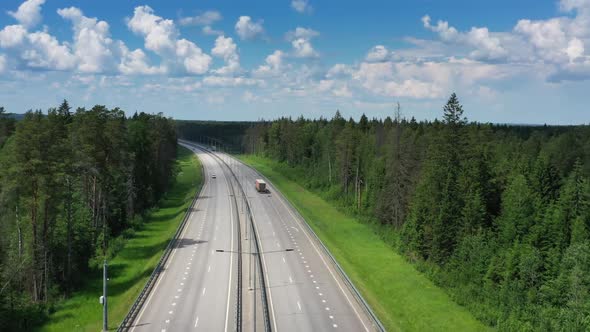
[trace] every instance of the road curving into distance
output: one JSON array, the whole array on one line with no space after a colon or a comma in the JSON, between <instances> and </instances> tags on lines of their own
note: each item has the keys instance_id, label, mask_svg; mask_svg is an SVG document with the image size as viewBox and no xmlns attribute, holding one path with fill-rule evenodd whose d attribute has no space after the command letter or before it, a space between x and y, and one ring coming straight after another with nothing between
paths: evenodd
<instances>
[{"instance_id":1,"label":"road curving into distance","mask_svg":"<svg viewBox=\"0 0 590 332\"><path fill-rule=\"evenodd\" d=\"M354 291L350 288L322 245L302 219L271 183L267 183L268 193L259 193L255 188L255 181L261 177L256 171L228 155L218 152L214 152L228 162L246 194L258 232L263 266L267 284L272 331L372 331L380 329L379 323L375 321L355 296ZM284 252L285 248L294 250L289 252Z\"/></svg>"},{"instance_id":2,"label":"road curving into distance","mask_svg":"<svg viewBox=\"0 0 590 332\"><path fill-rule=\"evenodd\" d=\"M145 331L190 331L194 330L215 331L236 331L237 273L237 255L232 253L219 254L214 250L221 248L236 249L238 240L237 217L229 187L230 181L228 173L217 159L206 152L184 145L196 153L202 163L204 171L204 185L195 205L190 213L189 218L175 245L171 254L151 291L128 330L136 332ZM214 173L216 178L211 178Z\"/></svg>"},{"instance_id":3,"label":"road curving into distance","mask_svg":"<svg viewBox=\"0 0 590 332\"><path fill-rule=\"evenodd\" d=\"M262 175L230 156L219 152L207 151L204 147L188 141L179 143L195 152L203 165L205 180L203 188L163 269L132 323L127 327L127 331L252 331L252 325L239 326L240 316L251 312L251 308L243 312L238 296L242 290L238 281L238 254L230 252L239 250L239 240L246 241L249 232L240 233L239 209L244 207L233 194L241 191L230 187L233 183L244 191L258 236L258 243L262 265L259 270L244 264L242 274L246 280L253 271L263 271L264 279L255 276L253 280L265 280L265 287L253 287L266 295L267 301L255 299L254 305L259 312L265 312L270 322L265 328L274 331L378 331L380 326L326 250L302 219L271 183L267 183L268 192L260 193L255 188L255 183ZM263 331L266 325L258 324L256 330ZM244 317L243 321L251 321L251 317ZM218 248L229 252L218 253Z\"/></svg>"}]
</instances>

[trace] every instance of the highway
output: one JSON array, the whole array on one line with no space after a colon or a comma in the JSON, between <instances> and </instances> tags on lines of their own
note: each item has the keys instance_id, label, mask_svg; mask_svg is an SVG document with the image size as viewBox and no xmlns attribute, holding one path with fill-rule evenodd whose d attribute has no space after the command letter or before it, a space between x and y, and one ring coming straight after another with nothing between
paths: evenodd
<instances>
[{"instance_id":1,"label":"highway","mask_svg":"<svg viewBox=\"0 0 590 332\"><path fill-rule=\"evenodd\" d=\"M267 183L269 193L260 193L255 190L254 182L260 176L257 172L232 158L230 163L247 195L259 235L263 261L263 266L268 284L271 319L274 331L372 331L374 328L371 321L355 300L352 294L336 271L326 254L304 225L305 221L301 219L272 185ZM292 247L295 251L263 254Z\"/></svg>"},{"instance_id":2,"label":"highway","mask_svg":"<svg viewBox=\"0 0 590 332\"><path fill-rule=\"evenodd\" d=\"M268 305L269 328L274 331L376 331L372 320L350 290L325 251L296 212L289 205L272 184L267 183L268 193L258 193L254 187L255 180L261 177L257 172L230 156L219 152L206 152L196 145L183 140L182 145L194 151L200 159L204 169L204 186L178 242L165 266L131 326L130 331L238 331L236 324L237 292L237 261L238 253L230 253L237 250L240 217L244 215L244 203L234 180L237 201L233 199L230 178L234 175L222 164L229 165L244 191L251 210L253 224L257 231ZM264 304L260 297L265 290L260 284L260 275L254 277L257 292L245 291L247 309L243 309L244 331L252 330L252 309L256 308L256 331L264 330L263 318ZM253 237L246 231L241 233L244 254L255 250L252 244ZM249 259L247 264L243 264L244 286L249 285L250 273L260 270L251 267ZM226 251L220 254L219 249Z\"/></svg>"},{"instance_id":3,"label":"highway","mask_svg":"<svg viewBox=\"0 0 590 332\"><path fill-rule=\"evenodd\" d=\"M204 181L203 188L184 229L163 270L131 326L130 331L186 331L193 330L216 331L236 331L237 260L237 254L214 252L219 248L234 250L238 242L237 227L238 223L235 205L229 191L229 178L217 159L194 148L204 168ZM211 178L214 173L217 179Z\"/></svg>"}]
</instances>

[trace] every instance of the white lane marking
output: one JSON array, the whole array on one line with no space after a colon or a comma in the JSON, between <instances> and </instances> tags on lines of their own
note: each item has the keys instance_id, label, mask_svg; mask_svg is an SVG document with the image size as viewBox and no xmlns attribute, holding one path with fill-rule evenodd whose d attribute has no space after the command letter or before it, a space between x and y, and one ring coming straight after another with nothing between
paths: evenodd
<instances>
[{"instance_id":1,"label":"white lane marking","mask_svg":"<svg viewBox=\"0 0 590 332\"><path fill-rule=\"evenodd\" d=\"M283 255L282 259L285 264L286 262L285 257Z\"/></svg>"},{"instance_id":2,"label":"white lane marking","mask_svg":"<svg viewBox=\"0 0 590 332\"><path fill-rule=\"evenodd\" d=\"M211 267L209 264L207 272L210 272L211 268Z\"/></svg>"},{"instance_id":3,"label":"white lane marking","mask_svg":"<svg viewBox=\"0 0 590 332\"><path fill-rule=\"evenodd\" d=\"M298 232L300 231L296 228L297 227L292 226L290 227L294 229Z\"/></svg>"},{"instance_id":4,"label":"white lane marking","mask_svg":"<svg viewBox=\"0 0 590 332\"><path fill-rule=\"evenodd\" d=\"M172 253L164 267L164 271L158 276L158 280L150 293L137 318L134 322L140 322L141 318L149 304L161 281L168 268L173 260L173 258L177 250L175 249ZM200 197L204 196L209 187L209 180L206 180L201 189ZM188 223L184 228L180 236L182 238L190 227ZM197 199L195 206L194 204L194 209L197 210L199 206L203 199ZM131 330L133 332L139 324L135 324ZM190 223L191 218L189 218Z\"/></svg>"},{"instance_id":5,"label":"white lane marking","mask_svg":"<svg viewBox=\"0 0 590 332\"><path fill-rule=\"evenodd\" d=\"M175 302L171 304L173 305L171 306L176 306L176 302Z\"/></svg>"},{"instance_id":6,"label":"white lane marking","mask_svg":"<svg viewBox=\"0 0 590 332\"><path fill-rule=\"evenodd\" d=\"M297 304L300 312L302 309L299 301L297 301Z\"/></svg>"},{"instance_id":7,"label":"white lane marking","mask_svg":"<svg viewBox=\"0 0 590 332\"><path fill-rule=\"evenodd\" d=\"M328 265L324 258L323 254L319 250L315 243L311 238L307 231L303 232L318 254L324 265L328 270L339 287L342 293L345 297L355 313L357 317L367 332L369 330L364 321L361 317L357 310L346 293L339 280L337 279L332 270ZM298 220L287 205L282 198L276 196L272 196L277 198L289 213L295 223L305 222L305 220L301 221Z\"/></svg>"},{"instance_id":8,"label":"white lane marking","mask_svg":"<svg viewBox=\"0 0 590 332\"><path fill-rule=\"evenodd\" d=\"M334 319L334 318L331 314L329 317L330 319Z\"/></svg>"},{"instance_id":9,"label":"white lane marking","mask_svg":"<svg viewBox=\"0 0 590 332\"><path fill-rule=\"evenodd\" d=\"M328 307L326 307L325 310L328 311L331 309Z\"/></svg>"},{"instance_id":10,"label":"white lane marking","mask_svg":"<svg viewBox=\"0 0 590 332\"><path fill-rule=\"evenodd\" d=\"M290 283L293 283L292 277L290 275L289 278Z\"/></svg>"},{"instance_id":11,"label":"white lane marking","mask_svg":"<svg viewBox=\"0 0 590 332\"><path fill-rule=\"evenodd\" d=\"M169 311L169 314L173 314L173 311Z\"/></svg>"},{"instance_id":12,"label":"white lane marking","mask_svg":"<svg viewBox=\"0 0 590 332\"><path fill-rule=\"evenodd\" d=\"M198 325L199 317L197 316L194 327L197 327Z\"/></svg>"},{"instance_id":13,"label":"white lane marking","mask_svg":"<svg viewBox=\"0 0 590 332\"><path fill-rule=\"evenodd\" d=\"M225 330L227 332L228 328L230 312L230 303L232 287L231 286L233 274L233 260L234 240L234 232L233 205L229 195L227 197L229 202L230 208L230 226L231 230L230 245L230 262L229 277L228 286L227 305L226 309ZM225 182L229 193L230 191L230 186L227 177L224 176Z\"/></svg>"},{"instance_id":14,"label":"white lane marking","mask_svg":"<svg viewBox=\"0 0 590 332\"><path fill-rule=\"evenodd\" d=\"M337 324L333 324L333 327L336 328L339 326Z\"/></svg>"},{"instance_id":15,"label":"white lane marking","mask_svg":"<svg viewBox=\"0 0 590 332\"><path fill-rule=\"evenodd\" d=\"M202 295L204 295L206 291L206 288L203 288L202 293Z\"/></svg>"},{"instance_id":16,"label":"white lane marking","mask_svg":"<svg viewBox=\"0 0 590 332\"><path fill-rule=\"evenodd\" d=\"M167 324L171 321L169 319L165 321Z\"/></svg>"}]
</instances>

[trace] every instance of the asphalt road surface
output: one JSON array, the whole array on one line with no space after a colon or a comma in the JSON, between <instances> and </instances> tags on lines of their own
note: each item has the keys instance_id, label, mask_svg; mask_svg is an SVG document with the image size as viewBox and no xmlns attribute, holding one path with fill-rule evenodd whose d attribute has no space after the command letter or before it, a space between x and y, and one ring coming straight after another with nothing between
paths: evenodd
<instances>
[{"instance_id":1,"label":"asphalt road surface","mask_svg":"<svg viewBox=\"0 0 590 332\"><path fill-rule=\"evenodd\" d=\"M237 247L237 215L229 191L229 178L218 160L206 153L193 149L200 159L204 169L204 186L178 242L157 281L132 325L130 331L190 331L194 330L213 331L236 331L237 254L214 252L219 248L233 250ZM216 178L211 178L214 173Z\"/></svg>"},{"instance_id":2,"label":"asphalt road surface","mask_svg":"<svg viewBox=\"0 0 590 332\"><path fill-rule=\"evenodd\" d=\"M238 210L243 208L242 204L233 205L229 189L231 172L224 168L220 160L198 148L181 143L195 152L203 164L205 176L204 187L178 242L157 281L132 325L131 331L236 331L237 254L216 252L216 249L237 250L237 240ZM307 228L304 222L271 184L267 183L268 193L257 193L254 183L261 176L252 169L225 154L215 153L227 162L235 173L247 196L259 237L263 269L266 279L271 327L272 331L375 331L371 320L359 304L323 249ZM244 280L248 280L249 266L244 264L243 270ZM242 237L247 237L247 232L242 231ZM263 328L261 323L256 330Z\"/></svg>"},{"instance_id":3,"label":"asphalt road surface","mask_svg":"<svg viewBox=\"0 0 590 332\"><path fill-rule=\"evenodd\" d=\"M371 331L375 329L367 314L363 311L321 247L309 232L304 222L278 193L276 188L267 182L269 193L258 193L255 188L255 180L261 176L250 168L225 155L218 153L228 161L237 176L245 191L251 206L254 219L259 235L263 260L263 267L267 280L267 285L270 291L269 299L271 322L274 331ZM280 251L291 247L295 251L285 252Z\"/></svg>"}]
</instances>

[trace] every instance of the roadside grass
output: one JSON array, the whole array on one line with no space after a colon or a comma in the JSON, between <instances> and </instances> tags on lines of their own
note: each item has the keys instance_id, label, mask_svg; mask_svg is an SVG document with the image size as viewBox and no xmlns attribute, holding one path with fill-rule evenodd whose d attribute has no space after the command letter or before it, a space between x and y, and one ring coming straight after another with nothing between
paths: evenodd
<instances>
[{"instance_id":1,"label":"roadside grass","mask_svg":"<svg viewBox=\"0 0 590 332\"><path fill-rule=\"evenodd\" d=\"M334 256L374 311L388 331L484 331L491 330L473 317L467 309L457 304L441 289L436 286L382 240L369 225L360 222L354 218L346 215L317 195L307 190L295 182L286 177L284 172L288 170L284 165L266 158L250 155L244 155L239 158L255 168L271 180L274 184L302 215Z\"/></svg>"},{"instance_id":2,"label":"roadside grass","mask_svg":"<svg viewBox=\"0 0 590 332\"><path fill-rule=\"evenodd\" d=\"M150 215L146 216L144 225L128 240L124 246L109 263L109 296L108 300L109 322L108 326L110 330L116 329L125 316L151 274L167 245L174 234L202 181L201 167L197 157L187 149L179 146L177 159L179 163L180 170L174 183L166 195ZM102 271L98 271L89 277L83 288L75 292L73 296L58 304L45 325L40 327L39 331L100 331L102 327L102 307L99 303L99 298L102 293Z\"/></svg>"}]
</instances>

